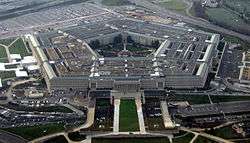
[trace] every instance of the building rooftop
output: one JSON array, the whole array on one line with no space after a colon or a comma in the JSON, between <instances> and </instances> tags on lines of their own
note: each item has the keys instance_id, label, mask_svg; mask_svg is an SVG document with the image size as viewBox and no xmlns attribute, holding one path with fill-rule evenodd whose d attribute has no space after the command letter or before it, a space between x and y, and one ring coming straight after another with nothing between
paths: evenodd
<instances>
[{"instance_id":1,"label":"building rooftop","mask_svg":"<svg viewBox=\"0 0 250 143\"><path fill-rule=\"evenodd\" d=\"M149 78L154 77L177 76L201 76L206 73L209 64L210 64L220 37L219 35L210 33L183 28L140 21L132 19L109 20L111 21L95 24L87 25L85 24L58 30L51 32L39 34L37 37L39 48L38 47L39 54L44 63L45 67L51 71L47 71L51 77L76 77L83 76L87 77L118 78L131 78L136 77L140 78L144 77ZM152 52L146 55L136 56L132 56L136 51L130 51L133 53L128 56L119 55L112 57L107 57L100 54L101 49L97 49L90 46L93 41L98 40L102 43L106 43L115 40L113 39L122 34L123 40L129 38L125 36L131 36L140 43L152 45L152 41L159 41L161 47L154 49L150 49ZM120 53L117 48L110 53L115 52ZM109 51L105 49L104 51Z\"/></svg>"},{"instance_id":2,"label":"building rooftop","mask_svg":"<svg viewBox=\"0 0 250 143\"><path fill-rule=\"evenodd\" d=\"M0 88L2 88L3 87L1 77L0 80Z\"/></svg>"},{"instance_id":3,"label":"building rooftop","mask_svg":"<svg viewBox=\"0 0 250 143\"><path fill-rule=\"evenodd\" d=\"M18 60L22 59L21 55L19 54L10 54L10 59L13 60L17 60L18 58Z\"/></svg>"},{"instance_id":4,"label":"building rooftop","mask_svg":"<svg viewBox=\"0 0 250 143\"><path fill-rule=\"evenodd\" d=\"M28 75L26 71L15 70L17 71L15 71L16 77L28 77Z\"/></svg>"}]
</instances>

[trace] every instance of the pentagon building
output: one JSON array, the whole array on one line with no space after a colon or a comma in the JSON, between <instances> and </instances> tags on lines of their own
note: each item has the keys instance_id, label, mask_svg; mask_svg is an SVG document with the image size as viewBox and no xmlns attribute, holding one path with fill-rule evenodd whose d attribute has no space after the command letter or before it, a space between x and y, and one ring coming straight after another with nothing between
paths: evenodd
<instances>
[{"instance_id":1,"label":"pentagon building","mask_svg":"<svg viewBox=\"0 0 250 143\"><path fill-rule=\"evenodd\" d=\"M211 68L212 59L217 53L217 47L220 40L220 35L216 34L159 24L129 19L115 19L110 21L96 24L85 24L58 30L58 31L43 33L35 36L29 35L30 42L31 42L42 67L44 75L49 89L53 90L57 89L106 90L130 91L149 90L162 90L166 88L183 89L201 88L204 87L208 74ZM102 55L101 53L109 50L98 49L98 47L93 48L94 41L98 41L98 45L105 45L114 44L114 41L120 41L123 45L124 49L117 53L111 52L113 56ZM146 50L152 53L137 55L141 52L127 50L125 45L129 45L129 39L138 45L150 47ZM158 48L150 48L152 43L159 43ZM122 38L121 42L118 37Z\"/></svg>"}]
</instances>

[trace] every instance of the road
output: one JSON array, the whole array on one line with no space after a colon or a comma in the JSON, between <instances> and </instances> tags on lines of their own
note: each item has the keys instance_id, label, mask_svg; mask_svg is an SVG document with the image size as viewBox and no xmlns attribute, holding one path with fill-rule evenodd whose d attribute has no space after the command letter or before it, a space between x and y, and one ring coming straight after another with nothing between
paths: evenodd
<instances>
[{"instance_id":1,"label":"road","mask_svg":"<svg viewBox=\"0 0 250 143\"><path fill-rule=\"evenodd\" d=\"M174 128L175 126L171 119L171 116L169 115L168 106L166 101L161 101L161 108L164 124L165 128L171 129L169 128Z\"/></svg>"},{"instance_id":2,"label":"road","mask_svg":"<svg viewBox=\"0 0 250 143\"><path fill-rule=\"evenodd\" d=\"M5 104L12 100L12 94L11 93L13 88L18 85L23 84L27 82L35 81L38 79L33 78L29 78L31 79L25 80L12 82L12 84L4 95L5 96L7 96L9 98L5 101L1 101L1 104Z\"/></svg>"},{"instance_id":3,"label":"road","mask_svg":"<svg viewBox=\"0 0 250 143\"><path fill-rule=\"evenodd\" d=\"M145 134L146 132L144 120L143 115L142 107L141 98L136 98L135 102L136 102L137 111L139 124L140 129L140 133Z\"/></svg>"},{"instance_id":4,"label":"road","mask_svg":"<svg viewBox=\"0 0 250 143\"><path fill-rule=\"evenodd\" d=\"M90 107L92 108L88 108L88 113L86 122L82 126L75 128L72 130L71 131L71 132L75 132L80 130L86 128L90 127L93 123L94 121L95 107ZM31 143L35 143L47 140L48 139L59 136L61 135L65 137L69 143L75 143L68 138L68 133L64 132L58 132L60 133L56 133L48 135L35 139L29 142Z\"/></svg>"},{"instance_id":5,"label":"road","mask_svg":"<svg viewBox=\"0 0 250 143\"><path fill-rule=\"evenodd\" d=\"M211 135L206 133L200 132L196 132L191 130L184 127L182 127L181 130L192 133L196 136L194 137L198 136L202 136L214 141L221 143L234 143L230 141L216 136Z\"/></svg>"},{"instance_id":6,"label":"road","mask_svg":"<svg viewBox=\"0 0 250 143\"><path fill-rule=\"evenodd\" d=\"M118 133L119 131L119 117L120 103L120 99L115 99L114 102L114 116L113 127L113 131L114 133Z\"/></svg>"},{"instance_id":7,"label":"road","mask_svg":"<svg viewBox=\"0 0 250 143\"><path fill-rule=\"evenodd\" d=\"M235 36L243 40L250 42L250 36L249 36L223 28L219 26L217 26L208 22L204 20L202 20L198 18L191 17L182 15L166 9L158 5L152 3L146 0L128 0L131 2L136 4L147 8L155 12L160 16L164 18L168 18L169 17L180 20L181 21L195 25L201 27L219 32L219 33L223 33L229 35Z\"/></svg>"}]
</instances>

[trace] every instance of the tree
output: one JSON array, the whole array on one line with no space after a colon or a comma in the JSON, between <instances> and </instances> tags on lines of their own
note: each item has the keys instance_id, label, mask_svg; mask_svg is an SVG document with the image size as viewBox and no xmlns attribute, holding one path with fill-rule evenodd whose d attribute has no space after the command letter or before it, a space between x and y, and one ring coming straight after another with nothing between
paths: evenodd
<instances>
[{"instance_id":1,"label":"tree","mask_svg":"<svg viewBox=\"0 0 250 143\"><path fill-rule=\"evenodd\" d=\"M128 36L127 38L127 42L130 43L134 43L134 41L131 36Z\"/></svg>"},{"instance_id":2,"label":"tree","mask_svg":"<svg viewBox=\"0 0 250 143\"><path fill-rule=\"evenodd\" d=\"M118 36L114 37L114 42L113 40L114 45L121 43L122 43L122 35L120 33Z\"/></svg>"},{"instance_id":3,"label":"tree","mask_svg":"<svg viewBox=\"0 0 250 143\"><path fill-rule=\"evenodd\" d=\"M100 47L100 42L97 38L97 40L91 41L89 45L90 45L91 48L96 49Z\"/></svg>"},{"instance_id":4,"label":"tree","mask_svg":"<svg viewBox=\"0 0 250 143\"><path fill-rule=\"evenodd\" d=\"M194 13L195 11L195 16L200 17L206 19L209 17L206 15L205 9L202 5L200 1L198 1L200 2L196 1L193 3Z\"/></svg>"},{"instance_id":5,"label":"tree","mask_svg":"<svg viewBox=\"0 0 250 143\"><path fill-rule=\"evenodd\" d=\"M152 46L154 48L159 48L160 44L159 40L155 40L157 41L152 41L151 47Z\"/></svg>"}]
</instances>

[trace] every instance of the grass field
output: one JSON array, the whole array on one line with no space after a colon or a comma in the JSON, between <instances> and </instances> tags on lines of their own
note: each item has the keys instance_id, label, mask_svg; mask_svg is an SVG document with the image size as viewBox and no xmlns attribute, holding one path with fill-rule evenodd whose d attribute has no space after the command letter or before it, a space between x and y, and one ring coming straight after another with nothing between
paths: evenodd
<instances>
[{"instance_id":1,"label":"grass field","mask_svg":"<svg viewBox=\"0 0 250 143\"><path fill-rule=\"evenodd\" d=\"M117 6L128 5L132 4L127 0L102 0L102 4L109 6Z\"/></svg>"},{"instance_id":2,"label":"grass field","mask_svg":"<svg viewBox=\"0 0 250 143\"><path fill-rule=\"evenodd\" d=\"M173 143L189 143L192 139L194 136L192 133L188 133L182 136L173 138Z\"/></svg>"},{"instance_id":3,"label":"grass field","mask_svg":"<svg viewBox=\"0 0 250 143\"><path fill-rule=\"evenodd\" d=\"M46 124L48 125L43 125L28 127L19 127L3 129L4 130L18 135L28 140L32 140L39 137L54 133L59 132L64 130L63 124Z\"/></svg>"},{"instance_id":4,"label":"grass field","mask_svg":"<svg viewBox=\"0 0 250 143\"><path fill-rule=\"evenodd\" d=\"M201 136L198 136L194 142L195 143L218 143L214 141L213 141Z\"/></svg>"},{"instance_id":5,"label":"grass field","mask_svg":"<svg viewBox=\"0 0 250 143\"><path fill-rule=\"evenodd\" d=\"M234 131L231 126L227 126L222 128L221 128L213 130L214 131L208 131L208 133L222 138L229 139L237 138L241 138L241 136Z\"/></svg>"},{"instance_id":6,"label":"grass field","mask_svg":"<svg viewBox=\"0 0 250 143\"><path fill-rule=\"evenodd\" d=\"M227 29L229 29L240 33L249 35L250 33L250 6L250 1L248 0L223 0L223 3L216 8L212 8L206 7L207 8L202 7L200 3L196 1L192 8L191 7L190 13L195 16L203 18L211 22L212 23Z\"/></svg>"},{"instance_id":7,"label":"grass field","mask_svg":"<svg viewBox=\"0 0 250 143\"><path fill-rule=\"evenodd\" d=\"M137 131L139 130L139 126L137 112L135 102L134 100L121 100L120 109L120 115L119 120L120 124L119 125L120 127L120 131L124 132L129 131Z\"/></svg>"},{"instance_id":8,"label":"grass field","mask_svg":"<svg viewBox=\"0 0 250 143\"><path fill-rule=\"evenodd\" d=\"M108 139L98 138L94 138L93 140L92 138L92 143L169 143L169 139L167 138L124 138Z\"/></svg>"},{"instance_id":9,"label":"grass field","mask_svg":"<svg viewBox=\"0 0 250 143\"><path fill-rule=\"evenodd\" d=\"M243 139L241 140L233 140L234 143L250 143L250 139Z\"/></svg>"},{"instance_id":10,"label":"grass field","mask_svg":"<svg viewBox=\"0 0 250 143\"><path fill-rule=\"evenodd\" d=\"M0 71L0 76L2 80L11 79L9 78L14 78L16 76L14 71Z\"/></svg>"},{"instance_id":11,"label":"grass field","mask_svg":"<svg viewBox=\"0 0 250 143\"><path fill-rule=\"evenodd\" d=\"M249 13L250 13L250 1L248 0L225 0L224 3L226 7L227 5L227 7L232 9L240 13L245 11Z\"/></svg>"},{"instance_id":12,"label":"grass field","mask_svg":"<svg viewBox=\"0 0 250 143\"><path fill-rule=\"evenodd\" d=\"M210 103L209 100L208 96L206 95L177 95L173 96L174 95L170 96L169 97L169 101L187 101L191 104L203 104ZM243 101L250 100L250 97L248 96L210 96L212 101L215 103L222 102L226 102L239 101Z\"/></svg>"},{"instance_id":13,"label":"grass field","mask_svg":"<svg viewBox=\"0 0 250 143\"><path fill-rule=\"evenodd\" d=\"M28 56L32 54L28 53L28 52L24 43L22 39L20 37L18 40L9 47L9 50L11 54L19 54L23 57L24 56Z\"/></svg>"},{"instance_id":14,"label":"grass field","mask_svg":"<svg viewBox=\"0 0 250 143\"><path fill-rule=\"evenodd\" d=\"M204 104L209 103L209 99L208 96L200 95L170 95L169 97L169 101L187 101L191 104Z\"/></svg>"},{"instance_id":15,"label":"grass field","mask_svg":"<svg viewBox=\"0 0 250 143\"><path fill-rule=\"evenodd\" d=\"M15 39L16 38L11 38L7 39L0 39L0 44L6 45L7 46L11 44Z\"/></svg>"},{"instance_id":16,"label":"grass field","mask_svg":"<svg viewBox=\"0 0 250 143\"><path fill-rule=\"evenodd\" d=\"M4 63L9 61L8 60L7 58L0 58L0 63Z\"/></svg>"},{"instance_id":17,"label":"grass field","mask_svg":"<svg viewBox=\"0 0 250 143\"><path fill-rule=\"evenodd\" d=\"M3 46L0 46L0 58L6 58L7 56L5 49Z\"/></svg>"},{"instance_id":18,"label":"grass field","mask_svg":"<svg viewBox=\"0 0 250 143\"><path fill-rule=\"evenodd\" d=\"M248 96L210 96L212 101L215 103L222 102L226 102L239 101L243 101L250 100L250 97Z\"/></svg>"},{"instance_id":19,"label":"grass field","mask_svg":"<svg viewBox=\"0 0 250 143\"><path fill-rule=\"evenodd\" d=\"M79 134L81 133L79 132L72 132L68 134L69 139L71 139L73 141L81 141L86 139L86 135Z\"/></svg>"},{"instance_id":20,"label":"grass field","mask_svg":"<svg viewBox=\"0 0 250 143\"><path fill-rule=\"evenodd\" d=\"M188 7L186 3L185 3L181 0L162 0L159 4L167 9L171 10L184 14L186 14L185 9L186 11L187 6Z\"/></svg>"},{"instance_id":21,"label":"grass field","mask_svg":"<svg viewBox=\"0 0 250 143\"><path fill-rule=\"evenodd\" d=\"M56 137L55 137L43 142L44 143L68 143L67 139L63 136L61 135Z\"/></svg>"},{"instance_id":22,"label":"grass field","mask_svg":"<svg viewBox=\"0 0 250 143\"><path fill-rule=\"evenodd\" d=\"M215 23L215 24L222 25L227 28L236 29L244 31L245 30L249 32L250 26L250 25L245 22L239 15L232 12L227 9L223 8L208 8L207 10L206 8L206 13L211 21Z\"/></svg>"}]
</instances>

